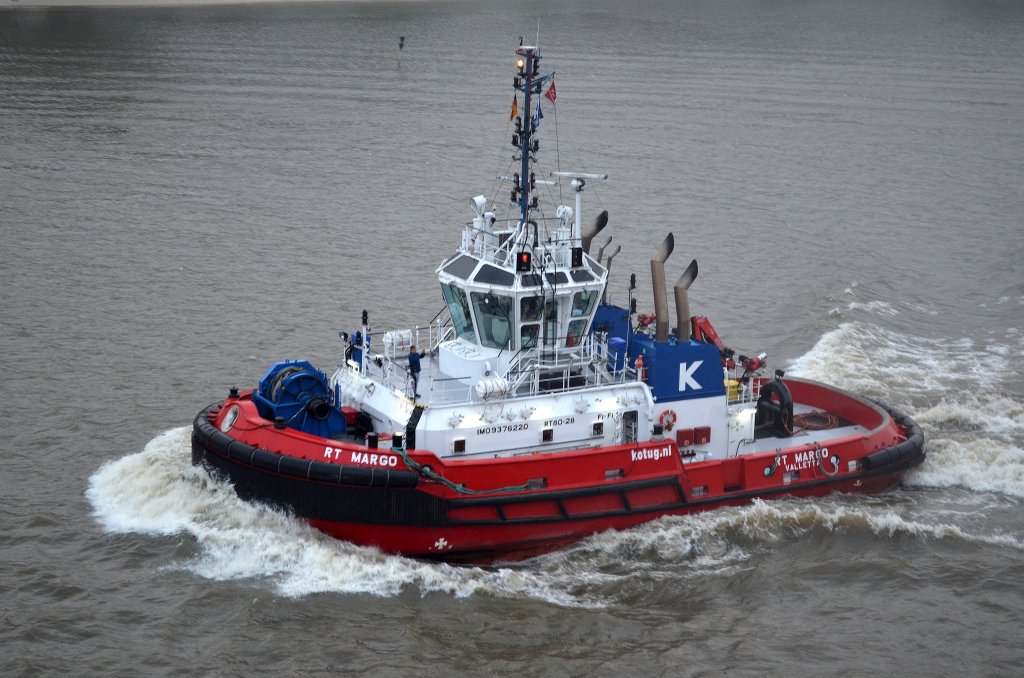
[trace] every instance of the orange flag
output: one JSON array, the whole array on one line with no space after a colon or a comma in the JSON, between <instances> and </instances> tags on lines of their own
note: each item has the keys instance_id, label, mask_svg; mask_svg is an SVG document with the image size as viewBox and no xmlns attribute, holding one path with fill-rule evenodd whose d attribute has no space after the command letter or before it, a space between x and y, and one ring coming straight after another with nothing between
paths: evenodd
<instances>
[{"instance_id":1,"label":"orange flag","mask_svg":"<svg viewBox=\"0 0 1024 678\"><path fill-rule=\"evenodd\" d=\"M514 120L518 113L518 104L517 95L514 94L514 98L510 116L509 120L511 121Z\"/></svg>"}]
</instances>

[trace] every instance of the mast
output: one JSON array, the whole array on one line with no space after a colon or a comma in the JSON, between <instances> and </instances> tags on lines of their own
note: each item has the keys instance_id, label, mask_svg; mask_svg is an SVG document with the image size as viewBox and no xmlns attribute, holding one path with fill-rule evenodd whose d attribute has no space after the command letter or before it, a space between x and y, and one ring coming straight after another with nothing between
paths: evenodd
<instances>
[{"instance_id":1,"label":"mast","mask_svg":"<svg viewBox=\"0 0 1024 678\"><path fill-rule=\"evenodd\" d=\"M544 84L554 76L554 72L540 76L539 69L541 58L538 46L520 46L516 51L517 57L516 66L518 71L514 81L514 88L523 94L523 109L515 120L516 129L511 140L519 155L520 165L520 172L514 179L512 194L512 201L520 206L520 228L526 228L529 222L530 209L536 209L538 202L536 196L530 195L537 185L531 167L531 153L536 153L539 149L539 140L535 139L536 128L533 117L534 95L539 95Z\"/></svg>"}]
</instances>

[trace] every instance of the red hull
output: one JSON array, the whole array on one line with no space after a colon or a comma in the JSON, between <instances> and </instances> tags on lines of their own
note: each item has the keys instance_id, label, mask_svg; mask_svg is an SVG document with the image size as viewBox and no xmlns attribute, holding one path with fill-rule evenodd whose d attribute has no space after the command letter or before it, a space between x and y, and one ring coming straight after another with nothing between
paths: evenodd
<instances>
[{"instance_id":1,"label":"red hull","mask_svg":"<svg viewBox=\"0 0 1024 678\"><path fill-rule=\"evenodd\" d=\"M502 526L456 526L424 532L424 528L335 522L309 518L308 522L316 528L336 538L365 546L371 546L387 553L457 562L477 564L519 560L558 550L576 541L607 530L623 530L669 515L682 515L750 503L754 498L768 499L786 496L799 497L820 497L835 492L858 493L879 493L899 485L902 472L889 475L826 483L821 485L749 496L723 497L670 510L657 510L624 516L573 520L538 521Z\"/></svg>"},{"instance_id":2,"label":"red hull","mask_svg":"<svg viewBox=\"0 0 1024 678\"><path fill-rule=\"evenodd\" d=\"M193 436L193 459L227 476L241 497L282 505L321 530L340 539L397 554L474 563L521 559L554 550L600 531L629 528L665 515L678 515L748 503L756 498L823 496L832 492L877 493L897 485L905 471L924 460L923 438L917 425L902 415L821 384L791 380L795 398L860 424L867 433L829 439L825 430L814 440L779 450L689 463L672 439L563 452L474 460L442 458L423 450L371 449L359 444L338 442L279 427L259 416L249 393L235 396L197 416ZM231 426L221 425L229 410L235 418Z\"/></svg>"}]
</instances>

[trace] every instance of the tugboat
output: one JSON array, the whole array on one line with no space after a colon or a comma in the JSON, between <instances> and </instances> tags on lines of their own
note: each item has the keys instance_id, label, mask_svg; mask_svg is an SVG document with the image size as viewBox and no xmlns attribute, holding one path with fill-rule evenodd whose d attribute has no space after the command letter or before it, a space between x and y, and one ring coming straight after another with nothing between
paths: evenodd
<instances>
[{"instance_id":1,"label":"tugboat","mask_svg":"<svg viewBox=\"0 0 1024 678\"><path fill-rule=\"evenodd\" d=\"M657 518L784 496L813 497L835 492L878 493L898 485L904 472L925 460L923 432L913 420L892 408L824 384L767 373L766 354L739 355L727 347L706 317L691 314L687 292L699 273L694 259L674 286L676 325L671 327L664 267L675 246L669 233L651 260L655 312L637 314L633 274L626 307L611 304L607 295L611 263L618 249L594 248L595 237L608 225L607 211L584 223L583 188L607 175L557 171L544 180L534 173L540 97L555 101L554 72L541 74L539 49L523 45L516 50L512 141L518 172L500 179L510 187L508 218L499 218L485 195L472 198L473 215L454 254L435 269L445 305L426 326L384 332L377 350L366 310L357 331L342 334L345 358L330 377L303 359L272 364L254 390L231 389L226 399L199 412L192 430L192 460L231 483L240 497L279 506L335 537L389 553L454 562L481 563L517 560L548 552L603 530L629 528ZM560 183L573 190L576 203L545 211L539 200L540 187Z\"/></svg>"}]
</instances>

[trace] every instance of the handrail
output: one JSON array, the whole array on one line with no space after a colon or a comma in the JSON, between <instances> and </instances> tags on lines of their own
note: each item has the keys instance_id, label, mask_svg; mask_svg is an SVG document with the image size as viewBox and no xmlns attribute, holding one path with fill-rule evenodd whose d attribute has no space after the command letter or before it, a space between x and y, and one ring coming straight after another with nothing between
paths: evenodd
<instances>
[{"instance_id":1,"label":"handrail","mask_svg":"<svg viewBox=\"0 0 1024 678\"><path fill-rule=\"evenodd\" d=\"M572 347L563 346L567 337L562 337L545 351L543 346L522 347L513 354L501 376L509 382L508 398L529 397L544 393L558 393L579 388L581 376L585 385L592 386L638 381L639 377L635 369L626 363L621 370L613 371L607 367L616 362L604 335L588 334ZM402 391L407 387L407 369L403 356L380 353L369 350L367 363L374 374L367 372L365 376L384 386ZM416 327L412 332L417 346L429 346L432 353L443 342L454 337L454 327L445 306L436 314L427 328ZM460 377L443 377L439 374L431 378L429 388L439 387L440 402L447 404L469 404L477 401L471 386ZM445 395L451 396L456 383L460 390L469 389L466 400L449 400ZM427 342L420 344L421 332L425 328L428 333ZM391 330L397 333L409 332L409 330ZM381 371L378 375L374 365Z\"/></svg>"}]
</instances>

